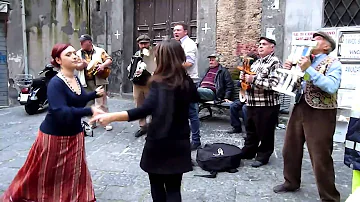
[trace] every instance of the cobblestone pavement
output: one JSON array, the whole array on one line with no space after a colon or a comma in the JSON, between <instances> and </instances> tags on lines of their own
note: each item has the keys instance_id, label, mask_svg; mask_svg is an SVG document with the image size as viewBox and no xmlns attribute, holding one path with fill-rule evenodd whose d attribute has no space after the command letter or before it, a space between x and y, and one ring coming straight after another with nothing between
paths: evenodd
<instances>
[{"instance_id":1,"label":"cobblestone pavement","mask_svg":"<svg viewBox=\"0 0 360 202\"><path fill-rule=\"evenodd\" d=\"M198 167L194 167L194 171L184 174L182 189L183 202L245 202L270 201L274 202L287 201L319 201L318 194L308 154L306 148L303 162L302 179L302 185L299 192L286 194L276 194L272 193L272 187L283 181L282 168L282 157L281 153L285 130L276 130L276 149L268 165L256 169L250 166L252 160L243 160L238 173L220 173L216 179L194 177L194 174L207 174ZM91 171L97 199L101 202L106 201L125 201L129 202L146 201L151 201L149 182L146 173L140 169L139 164L145 137L135 138L133 134L138 128L138 122L115 123L113 131L107 132L102 128L97 128L93 137L86 137L86 146L88 166ZM14 177L19 168L23 165L29 150L36 136L38 128L46 113L46 112L31 116L26 114L22 106L0 110L0 194L2 194ZM238 134L230 135L225 133L229 128L229 116L225 114L218 114L213 118L203 122L201 126L202 143L209 143L222 142L234 144L242 147L244 141L242 135ZM343 202L351 192L351 170L343 165L343 158L344 148L342 144L334 143L334 159L337 187L342 196ZM120 99L109 99L110 111L118 111L128 109L133 106L132 101ZM192 152L194 160L197 152Z\"/></svg>"}]
</instances>

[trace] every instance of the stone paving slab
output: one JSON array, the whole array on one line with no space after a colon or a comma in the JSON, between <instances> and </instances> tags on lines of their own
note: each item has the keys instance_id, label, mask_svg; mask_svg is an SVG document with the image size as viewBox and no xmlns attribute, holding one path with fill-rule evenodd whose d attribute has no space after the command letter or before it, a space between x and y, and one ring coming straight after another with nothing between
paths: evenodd
<instances>
[{"instance_id":1,"label":"stone paving slab","mask_svg":"<svg viewBox=\"0 0 360 202\"><path fill-rule=\"evenodd\" d=\"M302 175L302 184L299 192L276 195L272 191L272 187L283 181L282 170L282 158L281 154L285 130L276 130L276 149L268 165L258 168L251 168L252 159L242 161L238 173L219 173L215 179L197 177L193 175L208 173L195 166L194 171L184 174L182 186L183 202L248 202L315 201L319 201L317 190L309 156L305 145ZM138 128L138 122L114 123L114 130L109 132L100 127L95 129L94 137L86 137L86 149L88 165L91 173L97 199L101 202L146 202L151 201L149 181L147 175L139 166L142 151L145 137L136 138L132 135ZM0 195L4 192L26 159L29 150L35 139L39 125L45 116L46 112L30 116L25 113L23 106L0 109ZM242 147L244 143L244 134L227 134L226 130L230 129L228 111L215 111L215 117L201 123L202 144L220 142L229 143ZM336 173L336 181L338 189L342 195L342 202L351 192L351 170L343 165L343 157L344 149L343 144L334 143L334 151L333 155ZM118 111L131 108L133 104L131 100L109 99L110 111ZM193 160L196 156L196 152L192 152Z\"/></svg>"}]
</instances>

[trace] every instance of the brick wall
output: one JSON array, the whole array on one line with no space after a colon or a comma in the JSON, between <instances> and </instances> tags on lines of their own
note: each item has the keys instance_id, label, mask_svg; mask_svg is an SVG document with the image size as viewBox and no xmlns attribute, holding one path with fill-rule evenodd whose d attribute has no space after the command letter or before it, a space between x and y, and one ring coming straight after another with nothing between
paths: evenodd
<instances>
[{"instance_id":1,"label":"brick wall","mask_svg":"<svg viewBox=\"0 0 360 202\"><path fill-rule=\"evenodd\" d=\"M261 32L261 19L262 5L261 0L219 0L217 7L217 37L216 46L217 52L222 55L221 62L229 67L236 67L239 56L247 53L256 50L256 45Z\"/></svg>"}]
</instances>

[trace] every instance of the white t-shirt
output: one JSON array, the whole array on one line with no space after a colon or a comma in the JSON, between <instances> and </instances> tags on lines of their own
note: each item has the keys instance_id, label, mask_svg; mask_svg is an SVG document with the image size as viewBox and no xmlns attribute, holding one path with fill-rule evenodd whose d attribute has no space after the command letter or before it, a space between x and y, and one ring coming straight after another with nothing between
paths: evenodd
<instances>
[{"instance_id":1,"label":"white t-shirt","mask_svg":"<svg viewBox=\"0 0 360 202\"><path fill-rule=\"evenodd\" d=\"M187 62L193 63L194 64L190 67L186 69L188 74L195 82L199 80L198 72L197 59L198 52L196 43L186 35L186 36L181 39L180 41L185 53Z\"/></svg>"}]
</instances>

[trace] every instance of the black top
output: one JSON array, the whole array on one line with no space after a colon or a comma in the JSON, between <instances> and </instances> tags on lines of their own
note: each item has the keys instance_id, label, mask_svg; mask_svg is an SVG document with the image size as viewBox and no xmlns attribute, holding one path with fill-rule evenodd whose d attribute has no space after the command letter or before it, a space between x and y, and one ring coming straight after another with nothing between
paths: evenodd
<instances>
[{"instance_id":1,"label":"black top","mask_svg":"<svg viewBox=\"0 0 360 202\"><path fill-rule=\"evenodd\" d=\"M81 118L85 116L91 116L92 114L91 108L84 108L89 101L95 99L96 95L96 92L86 93L84 88L81 85L81 94L79 95L72 91L62 79L55 75L50 81L47 88L47 94L49 105L48 113L45 118L40 127L41 131L46 134L60 136L72 136L82 132ZM80 80L76 78L78 81Z\"/></svg>"},{"instance_id":2,"label":"black top","mask_svg":"<svg viewBox=\"0 0 360 202\"><path fill-rule=\"evenodd\" d=\"M185 89L178 87L173 89L169 88L166 84L154 82L151 84L150 91L142 106L134 109L128 110L129 121L132 121L140 119L150 115L152 116L152 120L149 125L145 144L140 165L143 170L149 173L160 174L171 174L184 173L192 170L190 143L190 129L188 120L189 116L189 106L191 102L196 102L199 100L196 88L191 78L187 76L185 82L189 83L189 88Z\"/></svg>"}]
</instances>

